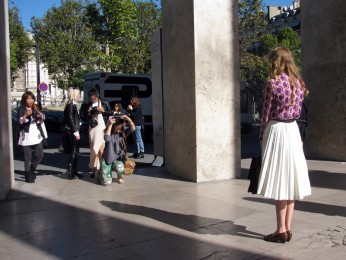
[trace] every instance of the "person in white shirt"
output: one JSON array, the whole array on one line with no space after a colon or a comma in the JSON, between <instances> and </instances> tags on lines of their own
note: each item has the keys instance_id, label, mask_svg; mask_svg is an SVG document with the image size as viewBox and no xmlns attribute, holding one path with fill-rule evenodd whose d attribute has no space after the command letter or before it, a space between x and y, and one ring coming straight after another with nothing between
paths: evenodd
<instances>
[{"instance_id":1,"label":"person in white shirt","mask_svg":"<svg viewBox=\"0 0 346 260\"><path fill-rule=\"evenodd\" d=\"M28 183L34 183L36 179L35 171L38 165L43 159L43 146L42 141L48 137L44 123L45 116L38 108L38 106L34 103L36 99L34 95L31 91L26 91L22 96L20 105L17 111L18 120L20 131L19 141L18 143L23 149L24 160L25 180ZM32 160L32 153L34 150L34 156Z\"/></svg>"}]
</instances>

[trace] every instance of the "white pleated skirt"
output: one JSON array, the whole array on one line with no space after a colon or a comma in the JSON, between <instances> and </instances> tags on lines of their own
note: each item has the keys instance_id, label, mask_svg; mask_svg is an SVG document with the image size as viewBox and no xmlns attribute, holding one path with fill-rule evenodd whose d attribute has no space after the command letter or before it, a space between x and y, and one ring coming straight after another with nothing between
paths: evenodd
<instances>
[{"instance_id":1,"label":"white pleated skirt","mask_svg":"<svg viewBox=\"0 0 346 260\"><path fill-rule=\"evenodd\" d=\"M311 188L308 173L307 165L303 150L302 143L298 127L296 122L282 122L271 120L266 127L263 135L262 144L262 163L258 186L257 194L263 195L265 197L277 200L293 200L302 199L306 196L311 195Z\"/></svg>"}]
</instances>

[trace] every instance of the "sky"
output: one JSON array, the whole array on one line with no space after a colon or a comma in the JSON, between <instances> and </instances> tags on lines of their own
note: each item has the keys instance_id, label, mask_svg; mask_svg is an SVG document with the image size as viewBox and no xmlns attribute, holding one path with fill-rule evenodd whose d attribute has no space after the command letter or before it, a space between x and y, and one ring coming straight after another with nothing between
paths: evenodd
<instances>
[{"instance_id":1,"label":"sky","mask_svg":"<svg viewBox=\"0 0 346 260\"><path fill-rule=\"evenodd\" d=\"M18 8L19 10L19 14L22 20L23 25L27 29L31 29L30 25L31 17L35 16L36 18L40 18L45 14L47 10L51 8L53 5L58 6L60 5L61 0L8 0L9 3L13 2ZM292 5L293 1L294 0L263 0L264 7L265 6L271 5L276 6L288 6Z\"/></svg>"}]
</instances>

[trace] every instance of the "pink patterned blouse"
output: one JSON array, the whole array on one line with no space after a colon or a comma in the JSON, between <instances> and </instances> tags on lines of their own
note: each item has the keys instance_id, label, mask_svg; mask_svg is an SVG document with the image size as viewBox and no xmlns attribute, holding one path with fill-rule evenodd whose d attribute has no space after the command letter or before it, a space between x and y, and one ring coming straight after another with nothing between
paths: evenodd
<instances>
[{"instance_id":1,"label":"pink patterned blouse","mask_svg":"<svg viewBox=\"0 0 346 260\"><path fill-rule=\"evenodd\" d=\"M291 95L292 91L288 76L285 74L281 74L275 79L271 79L266 83L264 91L264 101L262 111L262 121L260 135L260 139L262 141L263 133L267 125L270 120L283 120L298 119L301 113L302 105L304 98L304 92L299 81L297 81L297 86L295 91L294 100L295 101L291 102Z\"/></svg>"}]
</instances>

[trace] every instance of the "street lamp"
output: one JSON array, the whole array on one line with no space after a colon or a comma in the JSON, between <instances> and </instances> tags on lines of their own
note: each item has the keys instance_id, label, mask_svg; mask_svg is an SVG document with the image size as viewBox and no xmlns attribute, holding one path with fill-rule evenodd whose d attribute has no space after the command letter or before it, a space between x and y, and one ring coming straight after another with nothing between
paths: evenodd
<instances>
[{"instance_id":1,"label":"street lamp","mask_svg":"<svg viewBox=\"0 0 346 260\"><path fill-rule=\"evenodd\" d=\"M38 105L41 105L41 94L39 89L38 88L39 84L41 83L40 80L40 64L39 47L39 38L38 33L37 31L35 35L36 49L36 62L37 80L37 84L36 88L37 92L37 101Z\"/></svg>"}]
</instances>

